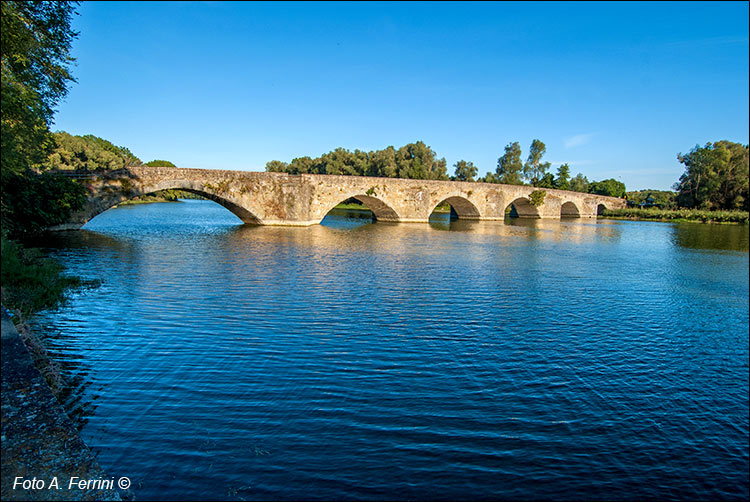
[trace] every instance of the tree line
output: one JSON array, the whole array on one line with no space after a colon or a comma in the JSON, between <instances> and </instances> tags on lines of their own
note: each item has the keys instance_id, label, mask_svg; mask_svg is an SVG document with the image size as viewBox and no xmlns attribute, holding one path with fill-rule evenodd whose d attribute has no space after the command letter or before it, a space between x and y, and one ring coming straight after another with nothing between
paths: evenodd
<instances>
[{"instance_id":1,"label":"tree line","mask_svg":"<svg viewBox=\"0 0 750 502\"><path fill-rule=\"evenodd\" d=\"M95 172L121 169L136 166L163 167L177 167L169 160L157 159L144 163L126 147L116 145L105 139L90 134L79 136L60 131L52 133L52 138L54 145L52 152L40 168L49 171L65 171L70 170ZM158 191L152 195L146 195L135 197L133 201L148 201L152 202L169 201L176 201L180 199L199 199L203 197L187 192L171 189Z\"/></svg>"},{"instance_id":2,"label":"tree line","mask_svg":"<svg viewBox=\"0 0 750 502\"><path fill-rule=\"evenodd\" d=\"M266 163L266 171L293 174L328 174L495 183L557 189L627 198L637 204L667 208L692 208L708 210L750 210L748 160L748 146L724 140L696 147L686 154L677 154L678 161L685 165L685 172L673 187L675 191L651 190L627 192L624 184L612 178L592 182L580 172L571 178L569 165L565 163L558 167L555 174L550 172L551 164L542 160L547 146L537 138L531 142L527 158L523 162L520 144L516 141L506 145L502 156L498 158L496 170L478 178L478 168L472 161L460 160L453 165L453 176L448 176L445 158L439 158L432 148L420 140L397 149L390 145L387 149L368 152L339 148L315 158L307 156L293 159L290 163L274 160Z\"/></svg>"},{"instance_id":3,"label":"tree line","mask_svg":"<svg viewBox=\"0 0 750 502\"><path fill-rule=\"evenodd\" d=\"M621 197L625 196L625 185L613 179L591 182L581 173L571 178L568 164L562 164L557 170L556 176L549 172L550 163L541 161L547 149L542 141L536 139L532 142L527 160L523 163L521 148L518 142L508 144L503 155L499 158L495 172L477 178L478 169L472 161L460 160L453 165L454 175L448 176L446 158L439 158L431 147L420 141L397 148L390 146L384 149L367 152L359 150L351 151L340 147L313 159L308 156L295 158L289 163L276 160L269 161L265 166L267 172L282 172L290 174L326 174L418 179L445 180L526 185L542 188L550 188Z\"/></svg>"},{"instance_id":4,"label":"tree line","mask_svg":"<svg viewBox=\"0 0 750 502\"><path fill-rule=\"evenodd\" d=\"M337 148L316 158L307 156L295 158L289 163L273 160L266 164L266 172L284 172L290 174L319 174L365 176L417 179L448 180L447 167L445 158L438 158L433 149L420 140L397 149L391 146L381 150L366 152L357 149L353 152L343 148Z\"/></svg>"},{"instance_id":5,"label":"tree line","mask_svg":"<svg viewBox=\"0 0 750 502\"><path fill-rule=\"evenodd\" d=\"M710 142L703 146L697 145L686 154L679 153L676 159L685 166L685 171L673 186L673 191L657 190L643 190L626 194L630 205L646 208L673 209L692 209L704 211L750 211L750 167L748 145L723 140L716 142Z\"/></svg>"},{"instance_id":6,"label":"tree line","mask_svg":"<svg viewBox=\"0 0 750 502\"><path fill-rule=\"evenodd\" d=\"M719 141L712 143L708 143L702 147L697 145L686 154L679 153L677 158L685 167L685 172L675 184L677 204L681 207L708 210L750 210L750 196L749 192L750 178L748 146L728 141Z\"/></svg>"}]
</instances>

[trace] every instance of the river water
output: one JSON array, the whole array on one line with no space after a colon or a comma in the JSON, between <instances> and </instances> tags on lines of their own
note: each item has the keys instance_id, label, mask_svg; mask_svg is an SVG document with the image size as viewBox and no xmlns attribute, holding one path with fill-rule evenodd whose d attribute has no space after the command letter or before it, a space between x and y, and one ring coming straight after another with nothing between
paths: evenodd
<instances>
[{"instance_id":1,"label":"river water","mask_svg":"<svg viewBox=\"0 0 750 502\"><path fill-rule=\"evenodd\" d=\"M356 212L334 212L319 226L296 228L243 226L232 214L212 202L191 200L183 203L139 205L106 211L77 232L59 233L44 243L73 274L103 281L100 287L77 293L66 307L36 317L34 328L42 332L76 387L66 404L103 468L113 477L129 476L137 500L201 499L254 500L321 499L623 499L748 499L748 227L606 220L463 222L437 216L430 224L373 224Z\"/></svg>"}]
</instances>

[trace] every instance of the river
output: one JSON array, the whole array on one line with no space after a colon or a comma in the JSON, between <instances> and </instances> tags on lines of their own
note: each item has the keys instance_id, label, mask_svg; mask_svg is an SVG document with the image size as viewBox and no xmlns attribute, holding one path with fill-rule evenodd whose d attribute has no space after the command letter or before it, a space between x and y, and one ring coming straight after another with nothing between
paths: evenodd
<instances>
[{"instance_id":1,"label":"river","mask_svg":"<svg viewBox=\"0 0 750 502\"><path fill-rule=\"evenodd\" d=\"M127 476L137 500L447 499L667 500L748 498L748 226L598 220L451 222L445 214L426 224L373 224L356 212L332 212L319 227L296 228L247 226L214 202L191 200L182 203L137 205L108 210L79 230L48 237L44 246L74 274L102 281L101 286L76 293L66 307L37 316L34 323L76 386L65 404L105 471L114 477Z\"/></svg>"}]
</instances>

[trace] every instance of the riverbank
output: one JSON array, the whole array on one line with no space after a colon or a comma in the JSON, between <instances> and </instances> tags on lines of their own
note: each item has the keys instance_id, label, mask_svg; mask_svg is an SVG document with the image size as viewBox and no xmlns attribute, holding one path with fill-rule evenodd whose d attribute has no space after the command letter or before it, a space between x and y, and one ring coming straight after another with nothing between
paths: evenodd
<instances>
[{"instance_id":1,"label":"riverbank","mask_svg":"<svg viewBox=\"0 0 750 502\"><path fill-rule=\"evenodd\" d=\"M750 213L742 211L710 211L690 209L678 209L674 210L662 209L650 209L628 208L626 209L605 209L599 216L604 218L634 220L646 220L676 222L728 223L741 224L747 224L750 220Z\"/></svg>"},{"instance_id":2,"label":"riverbank","mask_svg":"<svg viewBox=\"0 0 750 502\"><path fill-rule=\"evenodd\" d=\"M171 203L182 202L179 200L170 200L155 196L141 196L141 198L127 200L119 203L116 207L141 204L162 203Z\"/></svg>"},{"instance_id":3,"label":"riverbank","mask_svg":"<svg viewBox=\"0 0 750 502\"><path fill-rule=\"evenodd\" d=\"M62 408L41 373L34 365L32 357L15 327L3 309L1 332L2 336L1 356L2 366L2 482L1 495L3 500L122 500L117 488L118 480L107 476L79 435L73 423Z\"/></svg>"}]
</instances>

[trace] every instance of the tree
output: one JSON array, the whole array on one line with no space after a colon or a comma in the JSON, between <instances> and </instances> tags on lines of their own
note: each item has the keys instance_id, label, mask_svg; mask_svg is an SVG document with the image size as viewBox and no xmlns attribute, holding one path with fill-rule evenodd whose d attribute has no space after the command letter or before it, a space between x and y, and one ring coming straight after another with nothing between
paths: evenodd
<instances>
[{"instance_id":1,"label":"tree","mask_svg":"<svg viewBox=\"0 0 750 502\"><path fill-rule=\"evenodd\" d=\"M542 178L550 166L549 162L542 163L541 160L546 151L546 147L544 143L538 139L534 139L531 145L529 155L526 162L523 167L523 172L524 176L533 186L537 186L538 181Z\"/></svg>"},{"instance_id":2,"label":"tree","mask_svg":"<svg viewBox=\"0 0 750 502\"><path fill-rule=\"evenodd\" d=\"M290 174L300 174L311 173L315 172L315 166L316 162L312 158L308 156L298 158L294 158L287 168L287 172Z\"/></svg>"},{"instance_id":3,"label":"tree","mask_svg":"<svg viewBox=\"0 0 750 502\"><path fill-rule=\"evenodd\" d=\"M678 204L683 207L707 209L741 209L748 210L750 199L748 192L748 146L728 141L720 141L713 143L708 143L703 147L695 146L687 155L678 154L678 160L685 165L685 172L674 187L678 192Z\"/></svg>"},{"instance_id":4,"label":"tree","mask_svg":"<svg viewBox=\"0 0 750 502\"><path fill-rule=\"evenodd\" d=\"M496 172L496 176L493 176L491 181L488 174L488 182L494 182L499 183L515 185L522 185L521 174L523 167L521 161L521 149L518 142L514 142L506 145L504 155L498 159Z\"/></svg>"},{"instance_id":5,"label":"tree","mask_svg":"<svg viewBox=\"0 0 750 502\"><path fill-rule=\"evenodd\" d=\"M570 180L570 190L583 193L588 193L589 185L589 180L582 173L578 173L575 177Z\"/></svg>"},{"instance_id":6,"label":"tree","mask_svg":"<svg viewBox=\"0 0 750 502\"><path fill-rule=\"evenodd\" d=\"M547 173L539 180L538 180L535 186L541 188L556 188L555 183L554 175L551 173Z\"/></svg>"},{"instance_id":7,"label":"tree","mask_svg":"<svg viewBox=\"0 0 750 502\"><path fill-rule=\"evenodd\" d=\"M285 172L291 174L300 174L304 173L346 175L411 178L416 179L424 179L447 180L447 161L443 158L438 159L435 152L422 141L405 145L397 150L392 145L383 150L367 152L359 150L352 152L343 148L338 148L314 159L307 156L293 159L291 163L287 164L277 160L271 161L266 164L266 172Z\"/></svg>"},{"instance_id":8,"label":"tree","mask_svg":"<svg viewBox=\"0 0 750 502\"><path fill-rule=\"evenodd\" d=\"M486 183L500 183L500 182L496 174L491 172L488 172L484 177L480 177L477 181L479 182Z\"/></svg>"},{"instance_id":9,"label":"tree","mask_svg":"<svg viewBox=\"0 0 750 502\"><path fill-rule=\"evenodd\" d=\"M23 237L40 232L51 226L62 224L66 222L72 212L83 207L86 201L87 192L85 187L59 174L38 174L23 175L13 172L4 174L2 188L3 194L2 207L3 223L3 234L7 233L12 238Z\"/></svg>"},{"instance_id":10,"label":"tree","mask_svg":"<svg viewBox=\"0 0 750 502\"><path fill-rule=\"evenodd\" d=\"M126 148L117 146L107 140L92 135L74 136L64 132L57 132L52 135L54 149L43 165L44 169L65 170L113 170L142 165L141 160ZM165 161L151 161L155 162L167 162Z\"/></svg>"},{"instance_id":11,"label":"tree","mask_svg":"<svg viewBox=\"0 0 750 502\"><path fill-rule=\"evenodd\" d=\"M478 171L477 167L471 162L461 160L454 164L455 172L455 179L458 181L464 181L473 182L476 175L477 175Z\"/></svg>"},{"instance_id":12,"label":"tree","mask_svg":"<svg viewBox=\"0 0 750 502\"><path fill-rule=\"evenodd\" d=\"M614 179L611 178L600 181L590 183L588 191L590 193L621 198L625 196L626 192L625 184Z\"/></svg>"},{"instance_id":13,"label":"tree","mask_svg":"<svg viewBox=\"0 0 750 502\"><path fill-rule=\"evenodd\" d=\"M630 191L626 193L626 197L630 203L637 205L646 204L656 206L663 209L675 209L677 205L677 193L672 191L666 191L650 189L645 190L635 191Z\"/></svg>"},{"instance_id":14,"label":"tree","mask_svg":"<svg viewBox=\"0 0 750 502\"><path fill-rule=\"evenodd\" d=\"M529 195L530 204L536 207L541 206L544 202L546 194L545 190L533 190Z\"/></svg>"},{"instance_id":15,"label":"tree","mask_svg":"<svg viewBox=\"0 0 750 502\"><path fill-rule=\"evenodd\" d=\"M144 164L145 166L154 167L177 167L172 162L165 160L153 160Z\"/></svg>"},{"instance_id":16,"label":"tree","mask_svg":"<svg viewBox=\"0 0 750 502\"><path fill-rule=\"evenodd\" d=\"M2 24L0 50L2 58L2 97L0 101L1 129L2 170L23 173L44 161L53 146L49 129L57 103L67 94L67 85L75 80L68 71L74 59L70 56L71 42L78 34L70 28L71 17L74 13L74 3L55 1L46 2L2 1L0 20Z\"/></svg>"},{"instance_id":17,"label":"tree","mask_svg":"<svg viewBox=\"0 0 750 502\"><path fill-rule=\"evenodd\" d=\"M265 168L267 172L287 172L288 164L284 162L277 160L274 160L267 162Z\"/></svg>"},{"instance_id":18,"label":"tree","mask_svg":"<svg viewBox=\"0 0 750 502\"><path fill-rule=\"evenodd\" d=\"M369 156L370 162L368 172L368 176L387 177L396 177L398 171L398 167L396 161L396 149L392 146L385 148L387 149L370 152Z\"/></svg>"},{"instance_id":19,"label":"tree","mask_svg":"<svg viewBox=\"0 0 750 502\"><path fill-rule=\"evenodd\" d=\"M316 163L320 163L322 166L320 170L325 174L334 175L359 175L356 160L352 152L343 148L338 148L333 151L322 155L319 159L316 159Z\"/></svg>"},{"instance_id":20,"label":"tree","mask_svg":"<svg viewBox=\"0 0 750 502\"><path fill-rule=\"evenodd\" d=\"M369 159L367 153L359 150L351 151L342 148L338 148L333 151L322 155L319 159L315 159L316 168L319 173L335 175L345 175L362 176L366 175L369 170Z\"/></svg>"},{"instance_id":21,"label":"tree","mask_svg":"<svg viewBox=\"0 0 750 502\"><path fill-rule=\"evenodd\" d=\"M561 190L571 190L570 181L570 175L568 163L564 163L558 168L557 172L557 176L554 183L554 187Z\"/></svg>"},{"instance_id":22,"label":"tree","mask_svg":"<svg viewBox=\"0 0 750 502\"><path fill-rule=\"evenodd\" d=\"M396 152L396 161L398 168L398 178L445 180L448 179L447 172L447 164L444 158L436 159L436 154L431 148L421 141L405 145Z\"/></svg>"},{"instance_id":23,"label":"tree","mask_svg":"<svg viewBox=\"0 0 750 502\"><path fill-rule=\"evenodd\" d=\"M85 188L66 177L39 174L55 144L49 129L57 103L66 95L68 83L75 82L68 69L74 60L70 55L71 42L78 34L70 28L75 3L58 1L40 2L4 1L1 5L0 53L2 61L0 112L0 173L2 189L1 217L3 235L19 236L38 231L67 219L71 211L80 209L85 202Z\"/></svg>"}]
</instances>

